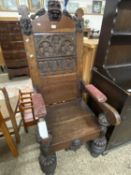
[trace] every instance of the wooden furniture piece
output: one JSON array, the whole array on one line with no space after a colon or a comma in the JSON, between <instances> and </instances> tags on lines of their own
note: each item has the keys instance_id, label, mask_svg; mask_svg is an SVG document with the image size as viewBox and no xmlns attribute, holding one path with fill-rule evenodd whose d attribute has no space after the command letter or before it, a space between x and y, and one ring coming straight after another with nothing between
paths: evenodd
<instances>
[{"instance_id":1,"label":"wooden furniture piece","mask_svg":"<svg viewBox=\"0 0 131 175\"><path fill-rule=\"evenodd\" d=\"M22 92L20 89L19 91L19 107L22 117L25 131L28 132L28 129L26 129L30 126L37 124L37 122L40 118L44 118L46 114L46 110L44 101L41 94L40 93L32 92Z\"/></svg>"},{"instance_id":2,"label":"wooden furniture piece","mask_svg":"<svg viewBox=\"0 0 131 175\"><path fill-rule=\"evenodd\" d=\"M2 50L0 45L0 68L3 73L5 69L5 61L4 60Z\"/></svg>"},{"instance_id":3,"label":"wooden furniture piece","mask_svg":"<svg viewBox=\"0 0 131 175\"><path fill-rule=\"evenodd\" d=\"M8 75L9 73L9 78L11 78L22 75L29 75L27 63L23 40L20 27L19 21L12 20L4 21L3 22L0 18L0 41L2 50L5 63L7 67Z\"/></svg>"},{"instance_id":4,"label":"wooden furniture piece","mask_svg":"<svg viewBox=\"0 0 131 175\"><path fill-rule=\"evenodd\" d=\"M87 37L89 36L89 32L91 31L91 28L87 27L89 28L84 28L83 33L84 31L84 36Z\"/></svg>"},{"instance_id":5,"label":"wooden furniture piece","mask_svg":"<svg viewBox=\"0 0 131 175\"><path fill-rule=\"evenodd\" d=\"M11 101L10 101L6 88L0 88L0 90L3 94L4 96L4 100L2 100L2 102L0 104L1 109L0 109L3 115L5 122L7 122L7 127L11 128L10 129L10 133L15 135L16 141L18 144L20 141L19 130L21 125L21 121L20 119L18 123L17 124L15 116L17 112L18 103L18 99L17 98Z\"/></svg>"},{"instance_id":6,"label":"wooden furniture piece","mask_svg":"<svg viewBox=\"0 0 131 175\"><path fill-rule=\"evenodd\" d=\"M84 42L83 57L83 69L82 80L87 84L89 84L91 79L91 71L93 67L95 56L98 44L98 39L89 39L85 37L84 38L83 42Z\"/></svg>"},{"instance_id":7,"label":"wooden furniture piece","mask_svg":"<svg viewBox=\"0 0 131 175\"><path fill-rule=\"evenodd\" d=\"M93 70L93 74L92 83L100 89L108 97L108 101L119 113L121 117L122 121L120 125L116 127L110 127L108 131L108 144L106 149L108 150L131 141L131 119L130 115L131 109L131 55L131 19L130 21L131 13L131 0L112 0L114 1L107 0L103 21L100 39L96 56L95 62L95 66Z\"/></svg>"},{"instance_id":8,"label":"wooden furniture piece","mask_svg":"<svg viewBox=\"0 0 131 175\"><path fill-rule=\"evenodd\" d=\"M0 110L0 130L3 134L10 149L14 157L17 157L18 156L18 152L14 142L7 127L4 119Z\"/></svg>"},{"instance_id":9,"label":"wooden furniture piece","mask_svg":"<svg viewBox=\"0 0 131 175\"><path fill-rule=\"evenodd\" d=\"M63 149L76 151L80 146L88 141L91 141L91 153L95 156L102 154L105 149L107 142L105 135L108 126L112 125L116 125L120 123L120 118L118 112L108 104L106 96L95 87L93 85L89 86L85 86L85 84L80 81L82 77L81 74L83 39L83 32L74 27L77 26L74 21L68 13L62 13L60 7L59 1L48 1L48 11L45 15L45 11L41 10L35 14L37 17L32 20L28 17L29 13L27 7L23 6L19 7L19 14L22 15L20 22L22 28L24 41L27 52L27 57L31 76L34 86L44 97L47 108L47 115L44 122L39 121L38 126L40 147L41 151L39 161L42 171L46 174L54 174L56 166L56 151ZM84 102L81 97L81 92L83 91L88 92L100 107L101 108L101 112L99 116L99 121L97 118ZM79 16L79 24L81 23Z\"/></svg>"}]
</instances>

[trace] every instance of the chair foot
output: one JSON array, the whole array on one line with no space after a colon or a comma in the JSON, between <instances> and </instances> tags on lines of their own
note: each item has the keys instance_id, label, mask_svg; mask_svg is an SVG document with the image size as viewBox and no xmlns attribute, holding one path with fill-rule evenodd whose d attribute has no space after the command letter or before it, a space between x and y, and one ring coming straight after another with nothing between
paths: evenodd
<instances>
[{"instance_id":1,"label":"chair foot","mask_svg":"<svg viewBox=\"0 0 131 175\"><path fill-rule=\"evenodd\" d=\"M47 175L54 175L55 174L55 170L57 165L57 161L56 154L55 153L50 155L46 155L46 156L41 153L39 157L39 163L42 171Z\"/></svg>"},{"instance_id":2,"label":"chair foot","mask_svg":"<svg viewBox=\"0 0 131 175\"><path fill-rule=\"evenodd\" d=\"M24 128L25 132L28 133L28 129L26 128Z\"/></svg>"},{"instance_id":3,"label":"chair foot","mask_svg":"<svg viewBox=\"0 0 131 175\"><path fill-rule=\"evenodd\" d=\"M67 152L68 150L77 151L82 145L82 143L80 139L77 139L73 141L72 142L70 145L66 150Z\"/></svg>"},{"instance_id":4,"label":"chair foot","mask_svg":"<svg viewBox=\"0 0 131 175\"><path fill-rule=\"evenodd\" d=\"M20 136L18 134L16 137L16 143L19 144L20 142Z\"/></svg>"},{"instance_id":5,"label":"chair foot","mask_svg":"<svg viewBox=\"0 0 131 175\"><path fill-rule=\"evenodd\" d=\"M110 151L105 150L102 154L102 156L106 156L109 152Z\"/></svg>"},{"instance_id":6,"label":"chair foot","mask_svg":"<svg viewBox=\"0 0 131 175\"><path fill-rule=\"evenodd\" d=\"M107 140L105 136L101 136L103 137L100 137L91 142L90 146L90 150L91 154L93 157L97 157L102 154L103 154L106 148L107 142Z\"/></svg>"},{"instance_id":7,"label":"chair foot","mask_svg":"<svg viewBox=\"0 0 131 175\"><path fill-rule=\"evenodd\" d=\"M25 133L28 133L28 129L25 124L23 120L23 125Z\"/></svg>"}]
</instances>

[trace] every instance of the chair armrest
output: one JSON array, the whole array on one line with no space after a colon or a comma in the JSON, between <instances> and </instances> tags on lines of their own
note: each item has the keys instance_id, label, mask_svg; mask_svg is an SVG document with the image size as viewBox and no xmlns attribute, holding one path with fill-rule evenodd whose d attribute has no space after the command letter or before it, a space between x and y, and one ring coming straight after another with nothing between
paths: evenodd
<instances>
[{"instance_id":1,"label":"chair armrest","mask_svg":"<svg viewBox=\"0 0 131 175\"><path fill-rule=\"evenodd\" d=\"M38 125L38 131L39 135L42 140L48 140L49 136L47 126L45 120L38 122L37 127Z\"/></svg>"},{"instance_id":2,"label":"chair armrest","mask_svg":"<svg viewBox=\"0 0 131 175\"><path fill-rule=\"evenodd\" d=\"M91 97L96 101L102 103L107 101L107 98L105 94L104 94L98 89L93 85L91 84L87 85L85 85L85 88Z\"/></svg>"},{"instance_id":3,"label":"chair armrest","mask_svg":"<svg viewBox=\"0 0 131 175\"><path fill-rule=\"evenodd\" d=\"M48 129L46 123L46 121L44 120L40 121L39 121L37 125L37 139L38 143L39 143L48 147L49 147L52 141L52 136L49 134ZM46 150L48 150L47 147Z\"/></svg>"},{"instance_id":4,"label":"chair armrest","mask_svg":"<svg viewBox=\"0 0 131 175\"><path fill-rule=\"evenodd\" d=\"M107 121L112 125L115 125L113 126L118 125L121 123L121 118L119 114L116 109L109 104L105 102L103 103L98 103L100 107L106 116Z\"/></svg>"},{"instance_id":5,"label":"chair armrest","mask_svg":"<svg viewBox=\"0 0 131 175\"><path fill-rule=\"evenodd\" d=\"M119 125L121 122L121 118L119 114L116 109L109 104L107 102L107 98L105 94L103 93L92 84L87 84L89 85L85 85L85 89L89 94L96 102L99 105L106 117L106 118L111 125Z\"/></svg>"},{"instance_id":6,"label":"chair armrest","mask_svg":"<svg viewBox=\"0 0 131 175\"><path fill-rule=\"evenodd\" d=\"M43 98L41 94L40 93L32 92L22 92L20 89L19 91L19 106L21 105L26 108L27 107L29 106L27 105L31 105L32 108L34 112L34 116L38 118L40 118L45 117L47 113L45 103Z\"/></svg>"},{"instance_id":7,"label":"chair armrest","mask_svg":"<svg viewBox=\"0 0 131 175\"><path fill-rule=\"evenodd\" d=\"M34 109L34 112L35 116L39 116L39 119L41 117L45 117L47 113L46 108L46 106L43 98L41 94L39 93L33 93L32 96L32 101Z\"/></svg>"}]
</instances>

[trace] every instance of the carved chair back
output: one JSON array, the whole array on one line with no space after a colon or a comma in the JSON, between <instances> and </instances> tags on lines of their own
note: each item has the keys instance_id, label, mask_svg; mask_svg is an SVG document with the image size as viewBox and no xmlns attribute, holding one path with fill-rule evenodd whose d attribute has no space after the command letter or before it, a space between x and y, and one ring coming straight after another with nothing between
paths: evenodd
<instances>
[{"instance_id":1,"label":"carved chair back","mask_svg":"<svg viewBox=\"0 0 131 175\"><path fill-rule=\"evenodd\" d=\"M42 93L47 104L51 104L59 102L67 101L79 97L79 80L81 72L82 59L83 37L82 39L83 34L76 32L75 24L74 20L67 16L66 16L58 11L58 18L52 19L53 15L51 14L52 10L49 7L48 13L41 16L37 18L33 14L33 20L29 23L29 17L27 20L29 24L31 32L31 35L28 29L23 36L25 45L27 52L28 61L30 70L30 74L34 85L36 89ZM26 34L29 33L29 35Z\"/></svg>"}]
</instances>

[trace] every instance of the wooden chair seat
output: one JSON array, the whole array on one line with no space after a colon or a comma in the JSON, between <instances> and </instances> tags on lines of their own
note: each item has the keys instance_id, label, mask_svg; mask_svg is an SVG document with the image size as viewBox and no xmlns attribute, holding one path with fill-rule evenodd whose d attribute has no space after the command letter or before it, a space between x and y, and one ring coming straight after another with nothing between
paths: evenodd
<instances>
[{"instance_id":1,"label":"wooden chair seat","mask_svg":"<svg viewBox=\"0 0 131 175\"><path fill-rule=\"evenodd\" d=\"M40 115L34 115L34 117L31 109L26 109L28 110L24 110L23 115L24 113L24 119L27 126L33 125L37 123L36 122L42 117L42 113L40 117ZM35 117L35 121L34 119Z\"/></svg>"},{"instance_id":2,"label":"wooden chair seat","mask_svg":"<svg viewBox=\"0 0 131 175\"><path fill-rule=\"evenodd\" d=\"M38 119L36 116L34 121L34 119L33 114L31 109L27 109L29 110L25 110L23 113L24 117L24 119L26 126L30 126L36 124L36 122Z\"/></svg>"},{"instance_id":3,"label":"wooden chair seat","mask_svg":"<svg viewBox=\"0 0 131 175\"><path fill-rule=\"evenodd\" d=\"M76 100L72 100L72 101L47 107L47 111L48 111L46 119L47 121L49 132L52 136L53 135L51 148L49 148L57 151L58 150L63 149L67 147L68 148L71 142L72 141L76 139L80 139L82 142L90 140L92 140L98 137L100 133L100 128L99 128L94 115L84 103L79 99ZM68 111L68 116L67 114Z\"/></svg>"}]
</instances>

